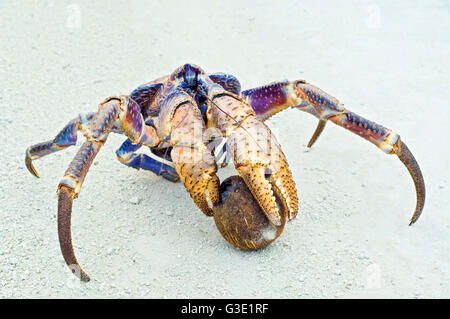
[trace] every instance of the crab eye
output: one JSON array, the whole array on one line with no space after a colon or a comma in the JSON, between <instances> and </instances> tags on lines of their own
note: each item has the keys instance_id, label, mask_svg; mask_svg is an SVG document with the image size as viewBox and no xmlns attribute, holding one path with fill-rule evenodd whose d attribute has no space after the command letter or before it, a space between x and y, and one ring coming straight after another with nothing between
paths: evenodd
<instances>
[{"instance_id":1,"label":"crab eye","mask_svg":"<svg viewBox=\"0 0 450 319\"><path fill-rule=\"evenodd\" d=\"M185 64L181 73L183 77L183 79L187 87L196 87L198 83L198 76L199 70L191 65L189 64Z\"/></svg>"}]
</instances>

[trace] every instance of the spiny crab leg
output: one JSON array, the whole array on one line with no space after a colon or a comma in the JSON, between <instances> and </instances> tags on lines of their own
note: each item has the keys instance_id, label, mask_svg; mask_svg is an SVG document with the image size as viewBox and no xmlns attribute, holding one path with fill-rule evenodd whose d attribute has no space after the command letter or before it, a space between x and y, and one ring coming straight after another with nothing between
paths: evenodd
<instances>
[{"instance_id":1,"label":"spiny crab leg","mask_svg":"<svg viewBox=\"0 0 450 319\"><path fill-rule=\"evenodd\" d=\"M414 157L398 134L374 122L368 120L348 110L335 98L326 93L320 89L304 81L283 82L275 83L242 92L243 99L250 103L255 112L261 120L265 120L277 113L289 107L294 107L300 110L310 113L319 119L319 123L311 139L308 144L308 148L313 145L322 132L327 121L331 121L336 124L360 136L374 144L384 152L388 154L396 154L402 162L407 168L414 182L417 198L415 211L410 221L410 225L417 221L424 207L425 195L425 187L423 177L420 169Z\"/></svg>"}]
</instances>

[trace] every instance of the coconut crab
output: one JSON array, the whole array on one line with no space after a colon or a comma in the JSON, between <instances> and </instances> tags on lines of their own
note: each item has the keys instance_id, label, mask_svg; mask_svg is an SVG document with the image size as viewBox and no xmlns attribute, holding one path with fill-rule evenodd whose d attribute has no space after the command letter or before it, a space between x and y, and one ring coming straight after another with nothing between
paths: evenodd
<instances>
[{"instance_id":1,"label":"coconut crab","mask_svg":"<svg viewBox=\"0 0 450 319\"><path fill-rule=\"evenodd\" d=\"M197 206L206 216L214 216L219 231L231 244L242 249L257 249L266 245L280 235L286 221L295 218L298 210L298 200L297 191L288 164L279 144L264 121L275 114L290 107L312 114L319 119L318 125L308 144L310 148L320 135L328 120L366 139L388 154L396 154L407 168L414 181L417 199L416 206L410 225L418 219L423 209L425 197L425 187L421 171L411 152L395 132L349 111L335 98L303 80L278 82L241 92L241 86L236 77L222 73L206 73L196 65L186 64L176 69L172 74L140 86L128 95L109 97L99 105L97 112L83 113L68 123L54 139L28 147L25 156L26 167L34 176L40 177L31 161L76 144L78 131L82 132L86 139L70 164L58 186L58 232L61 250L65 261L75 275L85 282L90 278L80 267L73 251L70 226L73 199L77 198L90 165L111 132L123 134L128 138L116 152L118 160L131 168L148 170L169 180L175 182L180 179ZM224 167L231 157L241 179L233 178L221 186L216 174L219 164ZM259 231L270 226L275 228L275 232L257 241ZM143 145L150 148L151 154L135 153Z\"/></svg>"}]
</instances>

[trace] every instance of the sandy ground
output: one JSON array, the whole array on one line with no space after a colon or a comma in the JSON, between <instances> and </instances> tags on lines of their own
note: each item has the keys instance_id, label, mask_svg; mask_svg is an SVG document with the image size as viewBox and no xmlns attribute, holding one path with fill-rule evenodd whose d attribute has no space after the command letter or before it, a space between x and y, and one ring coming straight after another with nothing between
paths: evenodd
<instances>
[{"instance_id":1,"label":"sandy ground","mask_svg":"<svg viewBox=\"0 0 450 319\"><path fill-rule=\"evenodd\" d=\"M450 5L448 1L299 1L204 1L75 1L4 1L0 3L0 126L2 153L0 196L0 297L5 298L179 298L183 297L204 298L226 297L249 298L450 298L449 137L449 102ZM407 227L415 205L415 192L408 172L395 156L387 156L372 145L343 129L330 124L313 149L305 153L305 145L318 122L310 115L289 109L267 122L277 136L290 163L300 196L300 212L297 219L288 224L282 236L268 248L254 252L243 252L228 245L216 229L213 220L205 217L195 206L181 183L173 184L149 173L125 167L116 160L114 152L125 137L111 135L88 175L79 199L75 201L72 228L75 248L79 262L94 279L87 285L74 281L61 256L56 231L57 184L76 151L75 147L34 162L42 177L36 180L23 165L26 146L52 138L70 120L82 112L95 110L98 103L110 95L127 94L138 85L166 74L185 62L196 63L208 71L222 71L237 75L245 89L283 79L305 79L338 98L350 109L400 133L421 166L427 187L427 198L423 215L416 225ZM221 180L234 173L233 167L219 171ZM131 202L136 195L140 201L137 205Z\"/></svg>"}]
</instances>

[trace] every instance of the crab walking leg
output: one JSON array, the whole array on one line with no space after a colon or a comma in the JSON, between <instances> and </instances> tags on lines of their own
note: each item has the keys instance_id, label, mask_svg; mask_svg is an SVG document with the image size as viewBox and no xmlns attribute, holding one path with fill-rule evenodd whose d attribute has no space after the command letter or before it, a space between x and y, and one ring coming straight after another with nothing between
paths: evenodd
<instances>
[{"instance_id":1,"label":"crab walking leg","mask_svg":"<svg viewBox=\"0 0 450 319\"><path fill-rule=\"evenodd\" d=\"M58 235L63 258L73 273L83 281L90 281L89 277L81 268L74 254L71 236L71 216L73 199L77 198L79 191L90 166L101 147L104 142L95 142L84 142L66 171L64 178L60 183L58 189Z\"/></svg>"},{"instance_id":2,"label":"crab walking leg","mask_svg":"<svg viewBox=\"0 0 450 319\"><path fill-rule=\"evenodd\" d=\"M87 113L82 113L76 118L69 122L57 135L53 140L40 143L33 145L27 148L25 156L25 163L27 168L31 174L39 178L40 177L32 162L34 160L74 145L76 144L78 131L83 132L85 136L89 136L89 131L92 119L97 112L91 112ZM129 105L121 120L115 122L109 131L114 133L123 134L123 130L135 141L141 145L153 145L155 140L156 134L154 128L148 125L141 124L144 121L137 121L138 124L133 124L134 118L140 118L140 108L133 99L123 96L116 99L122 99L124 104ZM123 163L122 158L118 159Z\"/></svg>"},{"instance_id":3,"label":"crab walking leg","mask_svg":"<svg viewBox=\"0 0 450 319\"><path fill-rule=\"evenodd\" d=\"M423 177L420 169L414 157L398 134L387 128L374 122L368 120L348 110L335 98L329 95L320 89L304 81L300 80L291 82L280 82L242 92L242 97L250 104L260 119L264 120L281 111L289 107L293 107L311 114L315 116L319 119L319 123L313 136L308 144L309 147L313 145L324 129L326 121L330 121L362 137L375 145L387 154L396 154L402 162L407 168L414 182L416 193L416 207L413 215L410 221L410 225L417 221L424 207L425 195L425 187Z\"/></svg>"},{"instance_id":4,"label":"crab walking leg","mask_svg":"<svg viewBox=\"0 0 450 319\"><path fill-rule=\"evenodd\" d=\"M59 151L68 147L76 144L77 138L77 133L81 128L81 120L82 116L88 123L96 112L92 112L86 115L81 115L68 123L57 135L53 140L48 141L36 144L31 146L27 148L25 156L25 160L26 166L33 176L40 177L31 160L37 159L52 153Z\"/></svg>"},{"instance_id":5,"label":"crab walking leg","mask_svg":"<svg viewBox=\"0 0 450 319\"><path fill-rule=\"evenodd\" d=\"M110 130L119 113L119 101L115 100L110 101L100 105L98 111L93 117L90 128L91 135L86 142L84 142L67 169L63 178L60 182L58 188L58 233L61 251L65 261L73 273L83 281L90 281L89 277L81 268L74 254L71 236L71 223L72 203L73 199L77 198L86 175L95 157L106 140Z\"/></svg>"},{"instance_id":6,"label":"crab walking leg","mask_svg":"<svg viewBox=\"0 0 450 319\"><path fill-rule=\"evenodd\" d=\"M72 203L73 199L77 198L86 175L95 157L106 140L110 132L119 125L121 131L125 133L132 141L143 143L144 145L153 146L159 144L159 140L154 129L144 124L143 118L140 112L140 108L133 100L126 96L109 98L99 105L99 109L93 116L88 126L84 131L87 140L83 144L72 161L58 187L58 231L61 250L65 261L74 274L83 281L89 281L89 276L82 270L77 261L73 250L70 227L71 223Z\"/></svg>"},{"instance_id":7,"label":"crab walking leg","mask_svg":"<svg viewBox=\"0 0 450 319\"><path fill-rule=\"evenodd\" d=\"M179 177L176 171L172 166L168 165L170 162L162 158L157 157L156 155L152 154L157 159L147 156L149 155L134 153L143 145L137 145L132 143L130 139L127 139L120 147L116 152L116 155L120 162L127 166L137 169L142 169L151 171L157 175L162 176L170 181L175 182L179 180Z\"/></svg>"},{"instance_id":8,"label":"crab walking leg","mask_svg":"<svg viewBox=\"0 0 450 319\"><path fill-rule=\"evenodd\" d=\"M51 140L33 145L27 148L25 156L25 163L27 168L31 174L39 178L40 177L32 162L33 160L67 148L76 144L78 131L84 131L90 124L90 122L96 112L81 113L79 116L68 123L57 135L53 140ZM111 129L111 132L122 134L119 128L114 125Z\"/></svg>"},{"instance_id":9,"label":"crab walking leg","mask_svg":"<svg viewBox=\"0 0 450 319\"><path fill-rule=\"evenodd\" d=\"M297 97L295 90L294 82L283 81L285 82L278 82L252 89L247 90L242 92L241 97L249 103L252 107L260 120L264 121L277 113L282 111L290 107L303 107L307 105L307 103ZM321 134L326 124L326 120L319 119L319 123L313 135L308 143L308 147L312 147L312 146Z\"/></svg>"},{"instance_id":10,"label":"crab walking leg","mask_svg":"<svg viewBox=\"0 0 450 319\"><path fill-rule=\"evenodd\" d=\"M220 85L226 90L233 93L234 94L239 95L241 91L241 85L239 81L235 76L223 73L214 73L208 75L211 80L215 83L219 84Z\"/></svg>"},{"instance_id":11,"label":"crab walking leg","mask_svg":"<svg viewBox=\"0 0 450 319\"><path fill-rule=\"evenodd\" d=\"M317 126L314 132L307 145L308 148L311 148L317 140L323 131L325 127L326 123L326 120L319 119L318 125Z\"/></svg>"},{"instance_id":12,"label":"crab walking leg","mask_svg":"<svg viewBox=\"0 0 450 319\"><path fill-rule=\"evenodd\" d=\"M281 225L283 210L289 220L296 216L298 209L298 198L295 185L285 157L279 144L269 129L256 115L252 108L237 96L213 84L209 89L211 104L208 121L212 122L215 127L219 128L224 136L228 138L228 144L238 173L245 181L262 210L273 225ZM281 199L282 207L278 207L275 195Z\"/></svg>"}]
</instances>

